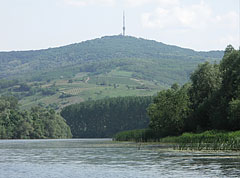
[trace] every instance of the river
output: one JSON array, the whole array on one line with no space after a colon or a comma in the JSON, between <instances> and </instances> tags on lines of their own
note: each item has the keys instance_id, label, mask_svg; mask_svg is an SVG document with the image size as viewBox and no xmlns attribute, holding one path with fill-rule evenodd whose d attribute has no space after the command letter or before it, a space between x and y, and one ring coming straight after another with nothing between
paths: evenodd
<instances>
[{"instance_id":1,"label":"river","mask_svg":"<svg viewBox=\"0 0 240 178\"><path fill-rule=\"evenodd\" d=\"M134 143L119 143L113 142L109 139L63 139L59 140L0 140L0 178L145 178L190 177L198 178L209 177L240 177L240 152L204 152L180 151L165 149L159 149L158 147L146 145L140 146Z\"/></svg>"}]
</instances>

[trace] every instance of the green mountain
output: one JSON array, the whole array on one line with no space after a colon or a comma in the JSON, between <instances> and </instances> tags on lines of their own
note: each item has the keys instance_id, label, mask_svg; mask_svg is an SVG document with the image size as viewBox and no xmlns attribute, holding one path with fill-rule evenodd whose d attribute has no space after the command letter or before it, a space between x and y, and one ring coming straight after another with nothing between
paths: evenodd
<instances>
[{"instance_id":1,"label":"green mountain","mask_svg":"<svg viewBox=\"0 0 240 178\"><path fill-rule=\"evenodd\" d=\"M97 74L111 71L119 67L119 70L133 72L133 77L141 78L151 80L155 80L163 84L169 85L175 82L182 83L186 82L190 73L192 72L196 65L205 61L219 61L223 55L223 51L199 52L192 50L164 44L159 42L127 36L109 36L57 48L51 48L43 50L29 51L0 52L0 78L16 77L17 76L27 74L35 74L34 77L45 75L43 73L55 71L55 70L63 72L69 71L73 75L79 72L90 72L93 74Z\"/></svg>"},{"instance_id":2,"label":"green mountain","mask_svg":"<svg viewBox=\"0 0 240 178\"><path fill-rule=\"evenodd\" d=\"M223 55L224 51L199 52L192 50L164 44L160 42L127 36L108 36L96 39L61 47L41 50L25 51L0 52L0 83L0 95L13 95L17 97L24 108L27 108L35 104L54 107L55 109L59 109L67 105L88 100L119 96L141 96L152 95L162 89L170 87L174 83L182 84L188 81L190 73L195 69L198 64L206 61L213 62L219 62ZM13 80L10 82L5 80Z\"/></svg>"}]
</instances>

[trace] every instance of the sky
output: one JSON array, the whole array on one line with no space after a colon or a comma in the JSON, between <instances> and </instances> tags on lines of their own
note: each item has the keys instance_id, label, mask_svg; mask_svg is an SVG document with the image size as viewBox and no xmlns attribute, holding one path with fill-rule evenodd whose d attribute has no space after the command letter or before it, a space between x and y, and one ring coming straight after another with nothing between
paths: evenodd
<instances>
[{"instance_id":1,"label":"sky","mask_svg":"<svg viewBox=\"0 0 240 178\"><path fill-rule=\"evenodd\" d=\"M126 35L144 38L182 47L189 48L199 51L220 50L224 50L229 43L238 49L240 41L240 30L239 26L240 22L239 16L240 0L0 0L0 51L35 50L57 47L102 37L103 36L118 35L122 33L122 21L123 11L125 11L126 17Z\"/></svg>"}]
</instances>

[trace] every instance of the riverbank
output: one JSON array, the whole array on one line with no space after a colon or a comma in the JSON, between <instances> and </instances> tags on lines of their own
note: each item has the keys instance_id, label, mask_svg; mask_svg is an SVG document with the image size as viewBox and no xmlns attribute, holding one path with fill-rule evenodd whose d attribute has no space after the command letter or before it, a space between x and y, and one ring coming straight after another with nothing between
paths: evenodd
<instances>
[{"instance_id":1,"label":"riverbank","mask_svg":"<svg viewBox=\"0 0 240 178\"><path fill-rule=\"evenodd\" d=\"M164 144L170 144L173 149L184 150L223 150L240 151L240 131L236 131L230 132L213 130L207 131L200 133L183 133L182 135L178 136L172 136L161 138L157 138L157 134L154 134L154 132L147 129L142 129L144 130L138 130L122 132L115 135L114 140L119 141L127 141L144 142L149 143L147 142L152 142L159 143L159 145Z\"/></svg>"}]
</instances>

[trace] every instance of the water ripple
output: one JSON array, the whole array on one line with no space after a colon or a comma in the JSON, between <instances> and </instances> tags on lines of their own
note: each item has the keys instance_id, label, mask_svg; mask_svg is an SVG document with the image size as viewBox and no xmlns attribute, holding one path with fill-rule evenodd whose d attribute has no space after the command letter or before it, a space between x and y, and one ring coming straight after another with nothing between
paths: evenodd
<instances>
[{"instance_id":1,"label":"water ripple","mask_svg":"<svg viewBox=\"0 0 240 178\"><path fill-rule=\"evenodd\" d=\"M130 178L169 177L237 177L240 175L240 155L236 152L199 152L177 151L154 148L149 148L149 146L142 146L139 151L138 145L134 143L117 143L113 142L109 139L71 139L69 140L0 140L0 178L31 178L35 177L40 178L46 177L53 178L74 178L78 177L105 178L122 178L126 177Z\"/></svg>"}]
</instances>

